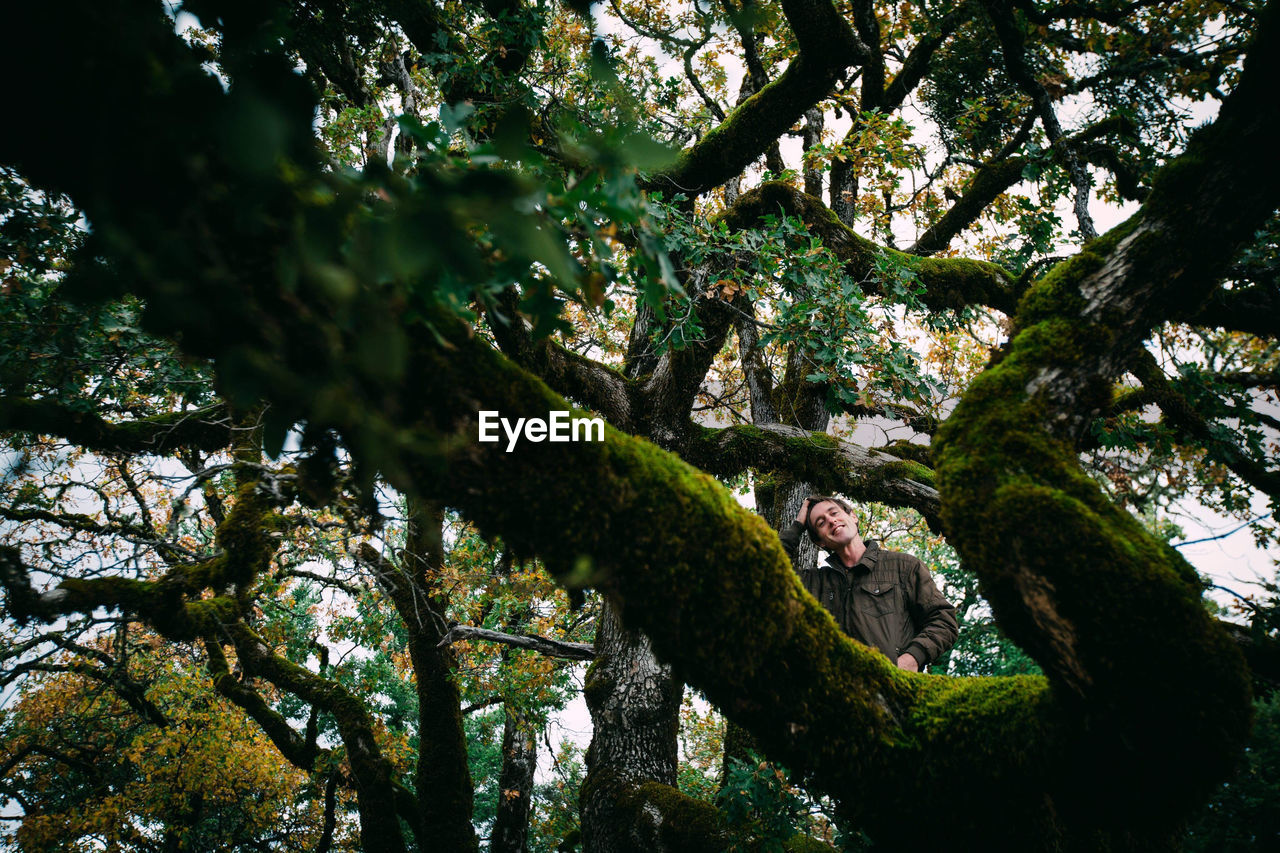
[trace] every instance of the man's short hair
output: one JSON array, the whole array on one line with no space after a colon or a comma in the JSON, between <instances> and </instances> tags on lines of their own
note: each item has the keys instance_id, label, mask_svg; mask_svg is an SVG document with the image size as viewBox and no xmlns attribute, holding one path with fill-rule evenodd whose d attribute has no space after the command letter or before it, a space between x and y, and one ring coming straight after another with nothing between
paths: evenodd
<instances>
[{"instance_id":1,"label":"man's short hair","mask_svg":"<svg viewBox=\"0 0 1280 853\"><path fill-rule=\"evenodd\" d=\"M816 505L823 502L832 502L836 504L847 513L854 515L853 507L842 499L833 496L821 495L811 495L807 497L808 507L804 522L805 529L811 542L816 545L822 544L809 520L809 516Z\"/></svg>"}]
</instances>

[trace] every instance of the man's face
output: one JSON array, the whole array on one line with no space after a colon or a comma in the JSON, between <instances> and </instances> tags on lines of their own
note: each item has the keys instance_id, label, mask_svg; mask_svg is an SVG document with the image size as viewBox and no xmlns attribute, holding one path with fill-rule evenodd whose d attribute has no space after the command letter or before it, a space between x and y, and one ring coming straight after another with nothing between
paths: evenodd
<instances>
[{"instance_id":1,"label":"man's face","mask_svg":"<svg viewBox=\"0 0 1280 853\"><path fill-rule=\"evenodd\" d=\"M809 524L813 528L822 548L830 552L841 548L851 542L857 534L857 523L854 517L833 501L823 501L810 508Z\"/></svg>"}]
</instances>

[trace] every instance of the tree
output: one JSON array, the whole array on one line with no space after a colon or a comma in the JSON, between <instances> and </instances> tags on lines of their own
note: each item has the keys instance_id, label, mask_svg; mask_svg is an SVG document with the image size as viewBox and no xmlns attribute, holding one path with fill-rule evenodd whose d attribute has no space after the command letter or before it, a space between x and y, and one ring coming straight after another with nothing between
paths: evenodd
<instances>
[{"instance_id":1,"label":"tree","mask_svg":"<svg viewBox=\"0 0 1280 853\"><path fill-rule=\"evenodd\" d=\"M106 847L163 850L194 849L250 849L315 850L325 832L324 797L305 790L309 780L271 748L261 729L216 692L189 661L167 657L173 650L155 636L136 638L118 636L110 648L73 649L81 654L58 663L49 659L26 670L56 673L25 695L3 722L5 796L21 804L26 817L6 839L24 849L65 849L72 840L96 841ZM329 826L329 849L355 849L353 833L335 839ZM123 662L112 653L127 649Z\"/></svg>"},{"instance_id":2,"label":"tree","mask_svg":"<svg viewBox=\"0 0 1280 853\"><path fill-rule=\"evenodd\" d=\"M430 837L475 847L455 663L449 654L442 508L453 508L519 562L537 557L565 586L604 594L587 697L596 718L582 796L583 837L593 850L731 844L712 809L676 790L675 722L686 681L873 839L976 844L997 834L1029 847L1149 846L1171 841L1180 818L1226 774L1250 727L1249 675L1231 636L1206 612L1195 571L1119 503L1159 506L1162 494L1136 492L1121 458L1175 474L1188 459L1209 463L1177 488L1237 511L1253 492L1276 497L1275 422L1259 405L1275 394L1276 114L1267 95L1278 78L1274 7L1193 2L835 4L826 0L649 6L616 2L598 19L581 5L188 2L201 28L181 37L159 4L6 9L4 33L61 60L6 100L21 132L3 138L12 345L24 356L5 360L0 426L20 444L47 435L134 472L140 462L176 457L199 485L215 475L190 452L228 454L196 547L178 548L179 506L161 531L119 474L140 515L114 512L111 492L85 518L16 477L8 516L141 546L144 556L84 568L57 547L13 533L0 558L9 616L31 626L111 612L178 642L200 640L219 691L255 719L287 759L314 772L340 743L366 849L397 850ZM811 488L920 511L976 576L1001 628L1044 674L959 680L907 675L845 638L799 586L772 530ZM391 600L414 673L421 739L411 780L396 766L379 710L296 648L280 654L261 639L258 615L290 534L331 524L377 538L381 484L407 498L404 527L385 549L352 547L362 584ZM570 408L569 399L609 421L603 442L477 441L480 411L529 420ZM245 671L333 720L334 747L232 675L224 646ZM903 422L918 440L864 447L846 429L873 416ZM1098 235L1093 196L1141 202L1129 220ZM1213 124L1188 136L1181 103L1220 100ZM742 509L718 482L751 477L761 518ZM936 127L942 154L931 157L913 133L916 114ZM4 43L5 80L22 80L24 51ZM167 375L144 369L147 348L173 353ZM943 789L931 821L907 820L928 793ZM81 92L75 113L48 92ZM1070 229L1053 212L1058 198L1071 204ZM109 128L85 154L84 128Z\"/></svg>"}]
</instances>

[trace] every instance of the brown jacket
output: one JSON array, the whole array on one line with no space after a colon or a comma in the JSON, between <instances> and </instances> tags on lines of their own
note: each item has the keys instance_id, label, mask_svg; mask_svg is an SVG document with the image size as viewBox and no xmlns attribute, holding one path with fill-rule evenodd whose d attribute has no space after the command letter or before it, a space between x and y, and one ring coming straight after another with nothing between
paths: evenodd
<instances>
[{"instance_id":1,"label":"brown jacket","mask_svg":"<svg viewBox=\"0 0 1280 853\"><path fill-rule=\"evenodd\" d=\"M954 607L943 596L923 563L909 554L881 549L875 540L866 540L866 551L851 571L833 554L825 564L799 573L805 588L830 611L841 629L852 638L879 650L895 662L902 653L912 654L922 670L951 647L957 638L958 626ZM796 522L779 534L785 549L793 560L804 528L800 522Z\"/></svg>"}]
</instances>

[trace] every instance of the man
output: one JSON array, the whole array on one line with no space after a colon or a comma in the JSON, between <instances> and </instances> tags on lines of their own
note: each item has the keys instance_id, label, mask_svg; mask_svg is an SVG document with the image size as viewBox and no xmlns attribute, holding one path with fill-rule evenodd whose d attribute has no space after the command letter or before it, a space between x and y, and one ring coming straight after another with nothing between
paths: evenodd
<instances>
[{"instance_id":1,"label":"man","mask_svg":"<svg viewBox=\"0 0 1280 853\"><path fill-rule=\"evenodd\" d=\"M882 652L900 668L919 672L950 648L959 633L955 609L942 595L924 564L914 556L880 548L878 542L861 538L852 508L840 499L824 496L812 496L804 501L794 523L780 534L783 546L794 562L802 531L808 531L811 539L830 555L825 565L799 572L805 588L830 611L841 629L851 637Z\"/></svg>"}]
</instances>

